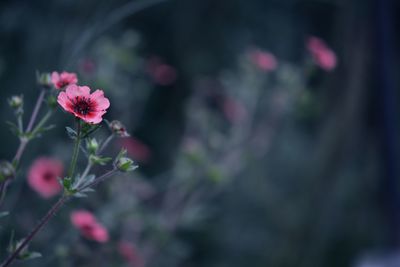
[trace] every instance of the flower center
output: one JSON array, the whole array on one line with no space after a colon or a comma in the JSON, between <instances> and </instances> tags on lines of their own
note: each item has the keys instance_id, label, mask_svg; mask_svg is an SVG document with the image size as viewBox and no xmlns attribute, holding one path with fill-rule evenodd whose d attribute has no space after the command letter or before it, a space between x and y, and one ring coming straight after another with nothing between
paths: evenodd
<instances>
[{"instance_id":1,"label":"flower center","mask_svg":"<svg viewBox=\"0 0 400 267\"><path fill-rule=\"evenodd\" d=\"M49 172L45 172L43 175L43 180L48 181L52 180L53 178L53 174Z\"/></svg>"},{"instance_id":2,"label":"flower center","mask_svg":"<svg viewBox=\"0 0 400 267\"><path fill-rule=\"evenodd\" d=\"M84 97L80 97L76 96L75 100L73 103L74 112L75 112L81 115L86 115L92 111L92 103L90 98Z\"/></svg>"}]
</instances>

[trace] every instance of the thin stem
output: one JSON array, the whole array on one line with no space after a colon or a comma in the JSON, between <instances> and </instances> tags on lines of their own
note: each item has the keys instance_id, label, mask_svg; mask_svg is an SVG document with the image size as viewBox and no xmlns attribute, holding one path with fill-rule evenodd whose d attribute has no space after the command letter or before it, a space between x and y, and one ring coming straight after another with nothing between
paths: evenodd
<instances>
[{"instance_id":1,"label":"thin stem","mask_svg":"<svg viewBox=\"0 0 400 267\"><path fill-rule=\"evenodd\" d=\"M77 161L78 158L81 139L81 120L77 121L77 136L75 142L73 153L72 157L68 174L68 177L72 178L74 174Z\"/></svg>"},{"instance_id":2,"label":"thin stem","mask_svg":"<svg viewBox=\"0 0 400 267\"><path fill-rule=\"evenodd\" d=\"M23 125L22 114L18 114L17 117L18 128L21 133L23 132Z\"/></svg>"},{"instance_id":3,"label":"thin stem","mask_svg":"<svg viewBox=\"0 0 400 267\"><path fill-rule=\"evenodd\" d=\"M77 192L81 192L86 189L97 185L98 184L111 176L117 172L119 171L115 168L100 176L97 178L92 182L91 183L84 186L78 189Z\"/></svg>"},{"instance_id":4,"label":"thin stem","mask_svg":"<svg viewBox=\"0 0 400 267\"><path fill-rule=\"evenodd\" d=\"M85 177L89 174L90 171L93 166L93 164L90 159L90 156L88 159L87 165L84 171L80 177L80 179L81 180L77 181L77 186L81 184L80 183L83 179ZM111 134L102 144L95 155L98 156L108 145L115 136L113 135L115 134Z\"/></svg>"},{"instance_id":5,"label":"thin stem","mask_svg":"<svg viewBox=\"0 0 400 267\"><path fill-rule=\"evenodd\" d=\"M40 221L36 226L28 235L24 240L12 254L2 263L1 267L5 267L10 266L13 261L17 258L20 253L30 242L34 237L49 221L55 214L64 204L69 198L69 196L64 195L55 203L47 213Z\"/></svg>"},{"instance_id":6,"label":"thin stem","mask_svg":"<svg viewBox=\"0 0 400 267\"><path fill-rule=\"evenodd\" d=\"M97 154L100 154L108 145L114 138L115 137L114 134L112 134L104 141L99 149Z\"/></svg>"},{"instance_id":7,"label":"thin stem","mask_svg":"<svg viewBox=\"0 0 400 267\"><path fill-rule=\"evenodd\" d=\"M53 112L52 110L48 110L48 111L45 115L39 122L33 130L32 133L33 138L37 133L45 124L51 116Z\"/></svg>"},{"instance_id":8,"label":"thin stem","mask_svg":"<svg viewBox=\"0 0 400 267\"><path fill-rule=\"evenodd\" d=\"M41 106L43 102L45 94L45 90L43 89L42 88L36 103L32 114L27 127L26 132L30 132L32 129L37 116L39 112Z\"/></svg>"},{"instance_id":9,"label":"thin stem","mask_svg":"<svg viewBox=\"0 0 400 267\"><path fill-rule=\"evenodd\" d=\"M0 266L1 267L5 267L10 266L13 261L17 258L20 253L32 240L35 236L49 221L60 209L71 196L72 195L63 195L51 208L47 213L40 221L36 226L28 235L20 245L16 249ZM91 183L78 189L77 192L82 192L84 189L95 186L99 183L103 181L111 176L117 172L118 170L114 168L106 173L99 177Z\"/></svg>"},{"instance_id":10,"label":"thin stem","mask_svg":"<svg viewBox=\"0 0 400 267\"><path fill-rule=\"evenodd\" d=\"M27 138L22 138L21 137L19 146L15 155L12 162L14 166L14 168L18 168L16 167L18 166L24 151L29 141Z\"/></svg>"}]
</instances>

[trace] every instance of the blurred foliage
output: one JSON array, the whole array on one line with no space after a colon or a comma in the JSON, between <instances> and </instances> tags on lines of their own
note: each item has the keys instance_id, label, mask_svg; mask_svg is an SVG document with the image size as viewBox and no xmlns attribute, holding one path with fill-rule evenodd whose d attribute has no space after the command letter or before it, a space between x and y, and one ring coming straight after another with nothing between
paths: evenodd
<instances>
[{"instance_id":1,"label":"blurred foliage","mask_svg":"<svg viewBox=\"0 0 400 267\"><path fill-rule=\"evenodd\" d=\"M372 53L375 47L375 16L374 1L306 0L220 0L50 1L6 1L0 3L0 41L1 122L12 116L5 100L12 95L23 93L27 111L31 110L38 92L34 83L35 71L67 70L77 72L81 83L103 89L112 103L107 120L118 119L125 123L132 137L113 142L107 152L116 154L123 145L141 167L130 177L117 177L103 184L88 199L71 201L32 242L31 248L44 256L20 266L192 266L222 267L229 266L277 266L282 267L351 266L359 256L370 251L387 249L398 226L393 225L385 185L387 154L385 150L378 92L373 88L378 82L374 74L377 60ZM22 161L22 171L10 190L5 206L12 214L0 218L0 256L4 258L11 231L19 238L23 237L53 202L41 199L27 184L24 174L36 156L53 156L68 163L72 147L63 129L73 121L59 112L52 121L58 126L29 147ZM69 224L69 213L78 207L93 211L110 232L111 241L102 245L86 240ZM305 44L307 38L314 35L323 38L337 54L339 66L332 72L323 71L313 63ZM255 49L271 52L277 59L277 69L265 71L252 61L248 54ZM2 124L0 158L11 158L18 142ZM121 256L118 247L121 240L135 244L133 259ZM394 3L393 12L399 12L399 3ZM394 125L393 134L399 134Z\"/></svg>"}]
</instances>

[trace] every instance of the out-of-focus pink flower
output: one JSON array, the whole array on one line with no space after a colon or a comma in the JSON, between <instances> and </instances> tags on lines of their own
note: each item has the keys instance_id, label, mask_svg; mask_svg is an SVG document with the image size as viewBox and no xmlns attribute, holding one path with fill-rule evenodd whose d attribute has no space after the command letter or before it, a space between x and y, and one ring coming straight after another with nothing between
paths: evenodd
<instances>
[{"instance_id":1,"label":"out-of-focus pink flower","mask_svg":"<svg viewBox=\"0 0 400 267\"><path fill-rule=\"evenodd\" d=\"M83 73L87 75L91 75L95 72L96 68L96 63L90 58L83 58L79 63L79 68Z\"/></svg>"},{"instance_id":2,"label":"out-of-focus pink flower","mask_svg":"<svg viewBox=\"0 0 400 267\"><path fill-rule=\"evenodd\" d=\"M108 99L104 97L104 92L101 90L97 90L90 95L90 88L86 86L69 85L65 92L61 92L58 96L58 102L63 108L63 109L88 123L97 124L102 121L102 117L106 112L110 105L110 103Z\"/></svg>"},{"instance_id":3,"label":"out-of-focus pink flower","mask_svg":"<svg viewBox=\"0 0 400 267\"><path fill-rule=\"evenodd\" d=\"M120 241L118 244L118 251L125 260L133 267L140 267L144 266L144 264L143 260L136 247L134 244L128 241Z\"/></svg>"},{"instance_id":4,"label":"out-of-focus pink flower","mask_svg":"<svg viewBox=\"0 0 400 267\"><path fill-rule=\"evenodd\" d=\"M78 82L77 75L74 73L69 73L64 71L61 74L57 72L52 72L51 77L51 81L55 88L57 89L61 89L71 84L75 84Z\"/></svg>"},{"instance_id":5,"label":"out-of-focus pink flower","mask_svg":"<svg viewBox=\"0 0 400 267\"><path fill-rule=\"evenodd\" d=\"M90 240L93 240L101 243L108 242L109 238L108 232L104 226L100 224L91 212L84 210L79 210L72 212L70 218L73 225L80 231L81 235Z\"/></svg>"},{"instance_id":6,"label":"out-of-focus pink flower","mask_svg":"<svg viewBox=\"0 0 400 267\"><path fill-rule=\"evenodd\" d=\"M58 177L62 177L63 173L63 165L61 161L51 158L41 157L35 160L28 171L28 183L32 189L33 189L38 193L44 198L49 198L59 193L62 188L58 181Z\"/></svg>"},{"instance_id":7,"label":"out-of-focus pink flower","mask_svg":"<svg viewBox=\"0 0 400 267\"><path fill-rule=\"evenodd\" d=\"M147 66L147 70L149 74L155 83L165 86L173 84L176 81L177 77L177 73L176 69L172 66L163 62L160 58L156 57L153 57L148 60Z\"/></svg>"},{"instance_id":8,"label":"out-of-focus pink flower","mask_svg":"<svg viewBox=\"0 0 400 267\"><path fill-rule=\"evenodd\" d=\"M142 163L145 163L149 161L151 157L151 151L149 147L145 144L136 138L134 137L126 137L128 138L119 139L119 145L127 149L128 154L135 160Z\"/></svg>"},{"instance_id":9,"label":"out-of-focus pink flower","mask_svg":"<svg viewBox=\"0 0 400 267\"><path fill-rule=\"evenodd\" d=\"M331 71L335 68L337 64L337 60L336 55L326 44L323 40L317 37L310 37L307 41L307 47L312 56L313 60L318 66L327 71Z\"/></svg>"},{"instance_id":10,"label":"out-of-focus pink flower","mask_svg":"<svg viewBox=\"0 0 400 267\"><path fill-rule=\"evenodd\" d=\"M251 49L249 53L249 57L252 63L257 66L260 70L267 72L270 71L275 70L277 66L277 62L276 58L272 53L260 50L261 49Z\"/></svg>"},{"instance_id":11,"label":"out-of-focus pink flower","mask_svg":"<svg viewBox=\"0 0 400 267\"><path fill-rule=\"evenodd\" d=\"M234 99L226 96L222 104L222 109L224 114L228 120L232 123L239 122L246 118L247 114L247 110L246 109L241 103Z\"/></svg>"}]
</instances>

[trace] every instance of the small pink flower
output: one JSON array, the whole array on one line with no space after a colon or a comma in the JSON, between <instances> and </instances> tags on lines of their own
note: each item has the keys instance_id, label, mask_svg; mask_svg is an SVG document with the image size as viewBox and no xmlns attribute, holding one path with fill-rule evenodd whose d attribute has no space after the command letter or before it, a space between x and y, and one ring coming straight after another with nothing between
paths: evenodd
<instances>
[{"instance_id":1,"label":"small pink flower","mask_svg":"<svg viewBox=\"0 0 400 267\"><path fill-rule=\"evenodd\" d=\"M249 53L249 55L251 62L255 65L261 70L266 72L271 71L276 69L277 65L277 61L274 55L271 53L257 49L252 49Z\"/></svg>"},{"instance_id":2,"label":"small pink flower","mask_svg":"<svg viewBox=\"0 0 400 267\"><path fill-rule=\"evenodd\" d=\"M58 97L58 102L63 108L63 109L88 123L97 124L102 121L102 117L106 112L110 105L110 103L108 99L104 97L104 92L101 90L97 90L90 95L90 88L86 86L69 85L65 92L61 92Z\"/></svg>"},{"instance_id":3,"label":"small pink flower","mask_svg":"<svg viewBox=\"0 0 400 267\"><path fill-rule=\"evenodd\" d=\"M61 74L57 72L53 72L51 75L51 81L56 89L61 89L71 84L75 84L78 82L77 75L74 73L69 73L64 71Z\"/></svg>"},{"instance_id":4,"label":"small pink flower","mask_svg":"<svg viewBox=\"0 0 400 267\"><path fill-rule=\"evenodd\" d=\"M331 71L332 70L336 67L337 63L337 59L335 54L326 44L323 40L317 37L310 37L307 42L307 47L310 52L314 62L320 67L325 70L327 71Z\"/></svg>"},{"instance_id":5,"label":"small pink flower","mask_svg":"<svg viewBox=\"0 0 400 267\"><path fill-rule=\"evenodd\" d=\"M163 62L160 58L156 57L152 57L154 58L149 59L148 63L147 70L149 74L152 78L155 83L165 86L173 84L176 81L177 77L177 73L176 69L172 66Z\"/></svg>"},{"instance_id":6,"label":"small pink flower","mask_svg":"<svg viewBox=\"0 0 400 267\"><path fill-rule=\"evenodd\" d=\"M32 189L33 189L38 193L44 198L49 198L59 193L62 188L58 181L58 177L62 177L63 171L63 164L58 160L50 158L42 157L34 161L28 172L28 183Z\"/></svg>"},{"instance_id":7,"label":"small pink flower","mask_svg":"<svg viewBox=\"0 0 400 267\"><path fill-rule=\"evenodd\" d=\"M144 264L143 260L134 244L128 241L120 241L118 244L118 251L121 255L131 266L140 267L144 266Z\"/></svg>"},{"instance_id":8,"label":"small pink flower","mask_svg":"<svg viewBox=\"0 0 400 267\"><path fill-rule=\"evenodd\" d=\"M123 147L126 148L128 153L133 159L138 161L144 163L149 161L151 157L151 151L148 146L136 138L132 137L127 137L129 138L124 138L119 140L119 144Z\"/></svg>"},{"instance_id":9,"label":"small pink flower","mask_svg":"<svg viewBox=\"0 0 400 267\"><path fill-rule=\"evenodd\" d=\"M105 227L98 222L92 213L84 210L79 210L71 213L70 219L73 225L80 231L81 235L90 240L93 240L101 243L108 242L109 238L108 232Z\"/></svg>"}]
</instances>

